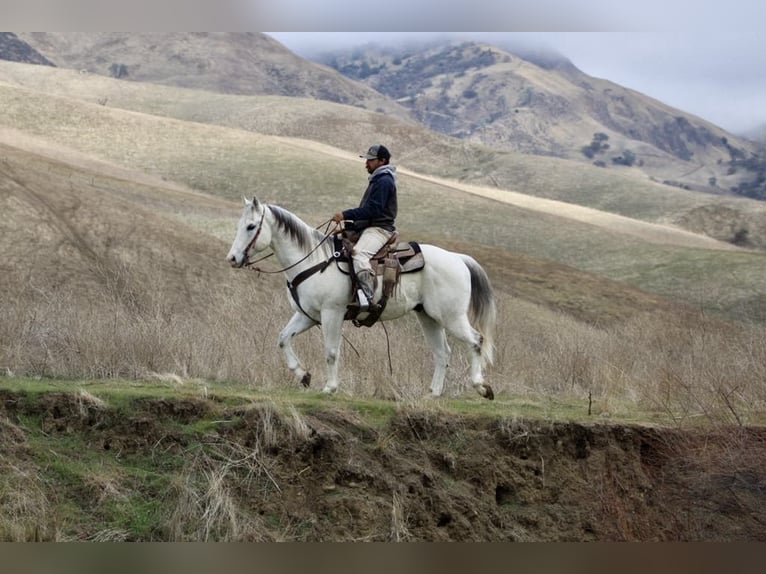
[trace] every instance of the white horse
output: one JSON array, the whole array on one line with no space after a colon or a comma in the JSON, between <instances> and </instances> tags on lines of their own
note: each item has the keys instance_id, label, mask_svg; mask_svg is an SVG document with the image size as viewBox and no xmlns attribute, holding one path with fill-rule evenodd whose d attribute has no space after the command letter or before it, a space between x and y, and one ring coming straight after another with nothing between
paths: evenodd
<instances>
[{"instance_id":1,"label":"white horse","mask_svg":"<svg viewBox=\"0 0 766 574\"><path fill-rule=\"evenodd\" d=\"M310 385L311 375L301 364L293 349L292 338L316 325L321 325L324 341L324 354L326 362L326 383L322 391L329 393L335 392L338 386L338 366L343 323L347 305L351 299L351 282L348 272L348 263L339 263L331 239L283 208L254 200L246 200L227 259L232 266L239 268L251 264L248 257L270 247L287 277L289 297L294 313L278 336L278 345L284 352L288 367L306 388ZM433 396L442 395L450 352L446 332L467 344L471 359L470 377L474 387L480 395L491 400L495 397L491 387L484 382L482 371L484 364L492 361L494 324L496 320L496 307L492 289L485 271L472 257L424 244L420 246L426 263L422 270L401 275L399 284L380 317L381 321L396 319L414 310L433 352L435 366L430 389ZM469 312L475 322L475 329L469 321ZM380 292L382 281L378 281L377 296Z\"/></svg>"}]
</instances>

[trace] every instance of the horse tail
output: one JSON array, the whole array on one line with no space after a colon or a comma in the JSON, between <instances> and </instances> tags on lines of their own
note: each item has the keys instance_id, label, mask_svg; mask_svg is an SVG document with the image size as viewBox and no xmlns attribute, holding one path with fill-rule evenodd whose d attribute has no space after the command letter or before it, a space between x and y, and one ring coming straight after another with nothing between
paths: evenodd
<instances>
[{"instance_id":1,"label":"horse tail","mask_svg":"<svg viewBox=\"0 0 766 574\"><path fill-rule=\"evenodd\" d=\"M484 359L489 363L493 362L494 348L494 333L497 316L497 309L493 290L486 272L475 259L467 255L460 255L470 272L471 287L469 312L475 327L482 337L481 352Z\"/></svg>"}]
</instances>

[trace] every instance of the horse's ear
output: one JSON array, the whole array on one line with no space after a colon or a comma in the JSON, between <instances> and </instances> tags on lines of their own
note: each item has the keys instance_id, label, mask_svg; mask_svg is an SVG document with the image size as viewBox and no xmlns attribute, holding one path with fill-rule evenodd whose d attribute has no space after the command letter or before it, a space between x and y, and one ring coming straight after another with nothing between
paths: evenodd
<instances>
[{"instance_id":1,"label":"horse's ear","mask_svg":"<svg viewBox=\"0 0 766 574\"><path fill-rule=\"evenodd\" d=\"M258 200L255 196L253 197L252 201L243 196L243 199L245 206L253 206L256 210L260 206L260 202Z\"/></svg>"}]
</instances>

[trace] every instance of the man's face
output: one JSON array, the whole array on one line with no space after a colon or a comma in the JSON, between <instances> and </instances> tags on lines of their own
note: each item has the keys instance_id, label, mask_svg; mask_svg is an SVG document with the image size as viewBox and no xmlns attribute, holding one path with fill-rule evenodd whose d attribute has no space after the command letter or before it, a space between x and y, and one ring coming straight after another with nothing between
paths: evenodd
<instances>
[{"instance_id":1,"label":"man's face","mask_svg":"<svg viewBox=\"0 0 766 574\"><path fill-rule=\"evenodd\" d=\"M365 166L368 173L371 174L381 165L383 165L383 161L379 159L366 159Z\"/></svg>"}]
</instances>

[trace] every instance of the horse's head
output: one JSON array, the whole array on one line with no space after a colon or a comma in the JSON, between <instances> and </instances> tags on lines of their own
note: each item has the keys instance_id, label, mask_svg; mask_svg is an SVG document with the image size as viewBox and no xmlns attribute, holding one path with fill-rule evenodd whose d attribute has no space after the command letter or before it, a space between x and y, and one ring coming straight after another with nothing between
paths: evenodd
<instances>
[{"instance_id":1,"label":"horse's head","mask_svg":"<svg viewBox=\"0 0 766 574\"><path fill-rule=\"evenodd\" d=\"M252 201L244 199L245 206L238 223L235 237L228 254L227 259L233 267L241 267L247 263L249 253L261 251L267 247L271 240L271 232L269 227L266 223L266 206L253 197Z\"/></svg>"}]
</instances>

